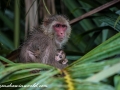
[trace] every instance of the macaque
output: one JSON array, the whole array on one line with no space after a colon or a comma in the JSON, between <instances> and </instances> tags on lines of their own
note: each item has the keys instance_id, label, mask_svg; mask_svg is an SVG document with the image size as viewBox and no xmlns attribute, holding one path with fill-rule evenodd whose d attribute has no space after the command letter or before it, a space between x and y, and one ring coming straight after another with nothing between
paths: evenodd
<instances>
[{"instance_id":1,"label":"macaque","mask_svg":"<svg viewBox=\"0 0 120 90\"><path fill-rule=\"evenodd\" d=\"M62 64L67 64L68 60L66 59L66 55L64 51L62 49L58 49L56 55L55 56L55 60Z\"/></svg>"},{"instance_id":2,"label":"macaque","mask_svg":"<svg viewBox=\"0 0 120 90\"><path fill-rule=\"evenodd\" d=\"M38 63L36 62L41 63L48 64L60 69L62 69L66 67L66 64L62 64L55 60L55 56L57 51L57 49L61 49L63 46L68 40L71 32L71 28L69 22L69 21L65 16L59 15L52 15L50 16L45 18L43 21L42 25L39 27L35 27L32 32L31 31L27 39L24 43L21 48L20 57L20 62L27 63L29 62L34 63L32 62Z\"/></svg>"}]
</instances>

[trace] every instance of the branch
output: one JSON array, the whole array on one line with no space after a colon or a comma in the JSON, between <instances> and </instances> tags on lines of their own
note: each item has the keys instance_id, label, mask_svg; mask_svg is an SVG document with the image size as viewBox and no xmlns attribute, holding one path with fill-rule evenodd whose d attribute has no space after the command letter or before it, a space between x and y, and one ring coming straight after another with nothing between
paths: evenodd
<instances>
[{"instance_id":1,"label":"branch","mask_svg":"<svg viewBox=\"0 0 120 90\"><path fill-rule=\"evenodd\" d=\"M75 23L89 16L98 12L111 6L119 2L120 0L113 0L109 2L94 9L84 14L83 15L76 18L70 21L70 25L71 24Z\"/></svg>"}]
</instances>

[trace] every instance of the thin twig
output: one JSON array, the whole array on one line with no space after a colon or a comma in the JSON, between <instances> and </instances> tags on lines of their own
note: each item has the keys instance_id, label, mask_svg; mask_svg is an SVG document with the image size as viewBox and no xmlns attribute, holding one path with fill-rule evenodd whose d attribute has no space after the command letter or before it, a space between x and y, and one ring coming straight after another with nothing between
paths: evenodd
<instances>
[{"instance_id":1,"label":"thin twig","mask_svg":"<svg viewBox=\"0 0 120 90\"><path fill-rule=\"evenodd\" d=\"M44 3L45 8L49 15L51 15L46 5L44 0L43 1L43 5Z\"/></svg>"},{"instance_id":2,"label":"thin twig","mask_svg":"<svg viewBox=\"0 0 120 90\"><path fill-rule=\"evenodd\" d=\"M29 9L25 15L25 17L26 17L32 6L36 0L34 0Z\"/></svg>"}]
</instances>

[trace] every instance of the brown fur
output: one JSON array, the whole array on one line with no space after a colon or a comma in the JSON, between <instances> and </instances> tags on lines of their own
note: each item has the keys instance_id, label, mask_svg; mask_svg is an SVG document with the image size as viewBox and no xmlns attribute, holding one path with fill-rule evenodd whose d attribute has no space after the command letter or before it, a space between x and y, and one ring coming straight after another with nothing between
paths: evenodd
<instances>
[{"instance_id":1,"label":"brown fur","mask_svg":"<svg viewBox=\"0 0 120 90\"><path fill-rule=\"evenodd\" d=\"M64 17L60 15L54 15L52 16L47 17L49 18L44 19L43 23L38 29L37 27L35 28L34 29L30 34L28 38L24 43L21 49L20 56L20 62L25 62L23 63L32 62L38 62L48 64L56 67L60 69L62 69L66 67L67 66L59 63L60 62L55 61L55 56L57 49L61 49L64 44L65 43L66 43L68 39L71 32L71 28L69 24L67 19ZM59 42L57 41L56 38L57 37L54 31L53 30L52 25L53 25L57 22L59 22L67 24L68 27L66 28L68 29L65 34L67 34L64 36L66 36L64 40L65 41Z\"/></svg>"}]
</instances>

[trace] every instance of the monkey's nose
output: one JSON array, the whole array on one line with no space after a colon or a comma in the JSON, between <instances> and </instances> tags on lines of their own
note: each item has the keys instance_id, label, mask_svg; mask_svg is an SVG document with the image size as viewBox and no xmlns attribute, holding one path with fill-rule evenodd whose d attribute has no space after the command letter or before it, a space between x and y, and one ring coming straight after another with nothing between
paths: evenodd
<instances>
[{"instance_id":1,"label":"monkey's nose","mask_svg":"<svg viewBox=\"0 0 120 90\"><path fill-rule=\"evenodd\" d=\"M61 35L63 34L62 32Z\"/></svg>"}]
</instances>

